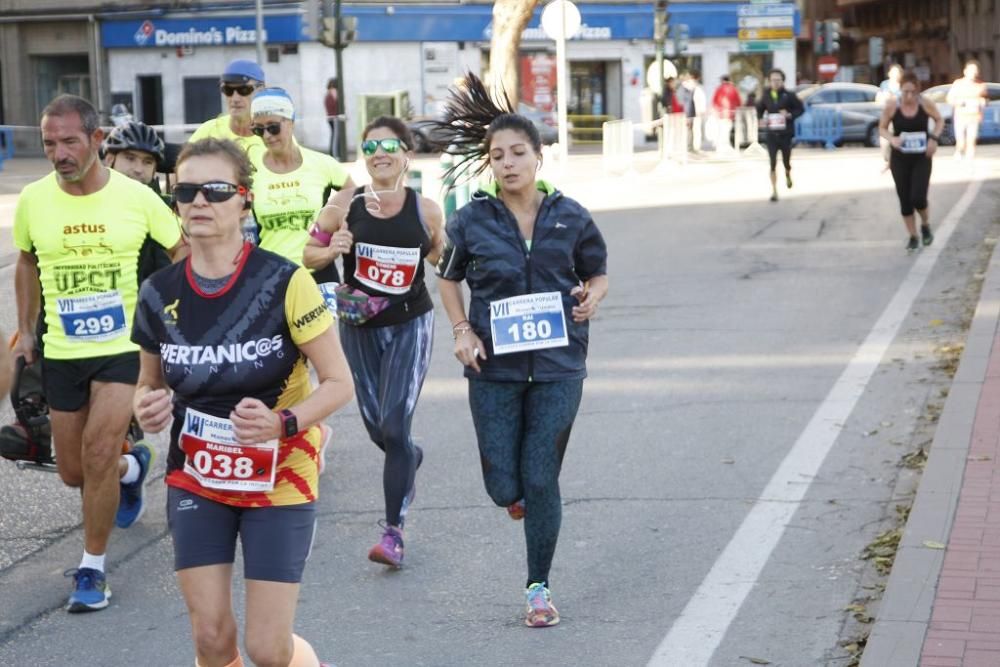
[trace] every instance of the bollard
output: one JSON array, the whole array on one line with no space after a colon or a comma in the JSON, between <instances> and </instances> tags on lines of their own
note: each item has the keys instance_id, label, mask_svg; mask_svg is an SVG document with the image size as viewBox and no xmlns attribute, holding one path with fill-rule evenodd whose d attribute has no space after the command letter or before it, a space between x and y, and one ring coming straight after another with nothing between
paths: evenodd
<instances>
[{"instance_id":1,"label":"bollard","mask_svg":"<svg viewBox=\"0 0 1000 667\"><path fill-rule=\"evenodd\" d=\"M617 120L604 122L602 130L602 165L606 173L625 174L632 171L634 142L633 135L633 126L631 120Z\"/></svg>"}]
</instances>

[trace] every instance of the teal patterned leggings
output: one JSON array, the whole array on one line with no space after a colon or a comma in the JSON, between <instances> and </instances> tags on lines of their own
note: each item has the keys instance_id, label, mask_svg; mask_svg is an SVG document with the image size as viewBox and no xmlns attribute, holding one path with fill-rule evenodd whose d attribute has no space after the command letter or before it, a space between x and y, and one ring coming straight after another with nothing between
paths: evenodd
<instances>
[{"instance_id":1,"label":"teal patterned leggings","mask_svg":"<svg viewBox=\"0 0 1000 667\"><path fill-rule=\"evenodd\" d=\"M551 382L501 382L469 380L469 400L478 441L486 490L496 504L505 507L521 499L526 503L524 524L528 566L528 585L541 581L547 584L561 523L561 499L558 479L563 458L582 395L583 379Z\"/></svg>"}]
</instances>

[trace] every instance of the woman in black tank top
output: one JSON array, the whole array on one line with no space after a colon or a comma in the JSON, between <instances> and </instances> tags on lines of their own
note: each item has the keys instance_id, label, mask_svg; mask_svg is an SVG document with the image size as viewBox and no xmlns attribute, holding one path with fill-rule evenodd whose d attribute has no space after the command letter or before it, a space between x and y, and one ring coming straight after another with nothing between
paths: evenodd
<instances>
[{"instance_id":1,"label":"woman in black tank top","mask_svg":"<svg viewBox=\"0 0 1000 667\"><path fill-rule=\"evenodd\" d=\"M320 214L306 250L306 256L343 257L344 284L339 291L341 341L354 377L355 392L364 424L373 442L385 452L383 479L385 502L385 524L381 540L369 551L369 559L398 569L403 561L403 526L407 510L414 496L416 470L424 454L412 441L410 430L416 403L430 363L433 327L433 304L424 282L424 261L436 264L443 246L443 216L438 204L403 185L414 141L408 129L398 118L380 117L365 127L361 147L372 184L352 191L340 191Z\"/></svg>"},{"instance_id":2,"label":"woman in black tank top","mask_svg":"<svg viewBox=\"0 0 1000 667\"><path fill-rule=\"evenodd\" d=\"M890 166L899 200L904 223L909 234L907 251L912 252L920 248L920 239L917 234L914 212L919 213L921 220L920 234L924 246L930 245L934 238L929 223L928 192L932 161L939 139L931 130L930 120L934 120L933 129L938 133L944 124L934 102L919 95L919 80L910 72L902 77L900 99L891 98L887 101L881 117L879 128L880 135L889 141L891 147Z\"/></svg>"}]
</instances>

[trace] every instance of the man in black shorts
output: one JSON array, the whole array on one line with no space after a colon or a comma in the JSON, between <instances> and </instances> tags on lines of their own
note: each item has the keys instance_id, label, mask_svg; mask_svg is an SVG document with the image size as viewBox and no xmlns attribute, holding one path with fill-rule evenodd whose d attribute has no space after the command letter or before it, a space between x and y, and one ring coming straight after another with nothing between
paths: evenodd
<instances>
[{"instance_id":1,"label":"man in black shorts","mask_svg":"<svg viewBox=\"0 0 1000 667\"><path fill-rule=\"evenodd\" d=\"M770 89L765 91L755 107L762 126L767 130L767 145L770 161L770 180L772 188L771 202L778 201L776 170L778 152L781 151L787 187L792 189L791 165L790 161L794 131L794 120L804 113L803 104L797 96L784 88L785 76L781 69L773 69L769 74Z\"/></svg>"},{"instance_id":2,"label":"man in black shorts","mask_svg":"<svg viewBox=\"0 0 1000 667\"><path fill-rule=\"evenodd\" d=\"M181 245L179 227L170 209L150 188L100 164L99 148L104 137L95 108L83 98L62 94L43 110L40 124L44 151L56 171L24 187L15 209L14 242L20 251L14 272L19 336L13 353L35 364L39 349L59 474L66 485L81 488L84 531L84 555L74 575L74 586L67 608L71 613L106 608L110 594L104 572L106 546L114 523L124 528L136 521L143 511L142 487L150 468L154 450L142 442L125 456L122 447L131 418L131 402L138 374L138 351L129 338L138 289L138 257L147 236L175 254ZM35 338L40 308L44 307L42 340Z\"/></svg>"}]
</instances>

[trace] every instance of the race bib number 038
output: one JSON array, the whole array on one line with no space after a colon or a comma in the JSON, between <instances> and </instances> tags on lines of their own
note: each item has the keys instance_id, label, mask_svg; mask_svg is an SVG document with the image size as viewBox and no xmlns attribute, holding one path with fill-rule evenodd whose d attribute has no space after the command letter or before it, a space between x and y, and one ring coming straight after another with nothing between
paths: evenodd
<instances>
[{"instance_id":1,"label":"race bib number 038","mask_svg":"<svg viewBox=\"0 0 1000 667\"><path fill-rule=\"evenodd\" d=\"M58 298L56 301L57 311L66 336L70 341L85 342L97 342L115 339L127 333L125 311L121 293L115 290L97 294L83 296Z\"/></svg>"},{"instance_id":2,"label":"race bib number 038","mask_svg":"<svg viewBox=\"0 0 1000 667\"><path fill-rule=\"evenodd\" d=\"M216 417L188 408L186 412L180 438L180 445L185 454L184 470L203 487L220 491L265 492L273 490L274 486L278 447L277 441L251 445L239 444L235 439L232 421Z\"/></svg>"},{"instance_id":3,"label":"race bib number 038","mask_svg":"<svg viewBox=\"0 0 1000 667\"><path fill-rule=\"evenodd\" d=\"M491 330L495 355L568 346L568 340L562 298L559 292L542 293L518 296L490 303Z\"/></svg>"},{"instance_id":4,"label":"race bib number 038","mask_svg":"<svg viewBox=\"0 0 1000 667\"><path fill-rule=\"evenodd\" d=\"M358 242L355 246L356 267L354 276L361 284L382 292L392 294L405 294L410 288L420 261L420 248L401 248L382 246Z\"/></svg>"}]
</instances>

